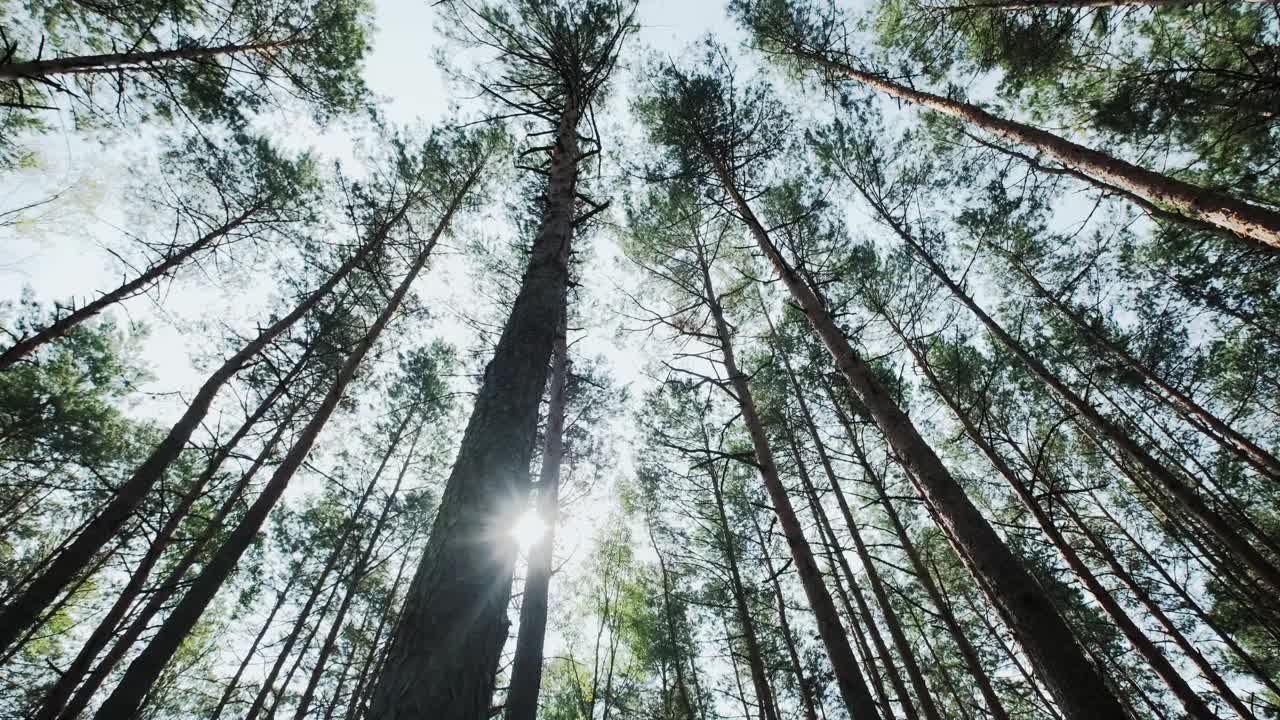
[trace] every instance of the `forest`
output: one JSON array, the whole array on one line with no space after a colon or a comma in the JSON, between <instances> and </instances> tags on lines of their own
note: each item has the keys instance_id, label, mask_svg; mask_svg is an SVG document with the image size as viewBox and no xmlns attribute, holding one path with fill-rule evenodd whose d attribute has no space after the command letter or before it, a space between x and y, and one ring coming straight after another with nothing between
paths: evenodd
<instances>
[{"instance_id":1,"label":"forest","mask_svg":"<svg viewBox=\"0 0 1280 720\"><path fill-rule=\"evenodd\" d=\"M1280 2L1268 0L8 0L0 3L0 720L1280 720Z\"/></svg>"}]
</instances>

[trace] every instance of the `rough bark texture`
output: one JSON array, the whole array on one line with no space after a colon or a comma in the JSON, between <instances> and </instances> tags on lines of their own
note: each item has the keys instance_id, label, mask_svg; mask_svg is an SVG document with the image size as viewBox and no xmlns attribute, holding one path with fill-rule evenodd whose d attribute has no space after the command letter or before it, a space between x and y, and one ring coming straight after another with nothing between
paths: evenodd
<instances>
[{"instance_id":1,"label":"rough bark texture","mask_svg":"<svg viewBox=\"0 0 1280 720\"><path fill-rule=\"evenodd\" d=\"M854 720L876 720L878 716L875 702L863 680L846 634L833 601L826 587L791 501L779 476L768 438L753 399L747 378L738 368L731 341L731 335L709 275L705 259L700 258L706 300L715 322L726 373L729 377L753 445L756 464L791 552L793 561L815 618L819 633L826 649L843 699Z\"/></svg>"},{"instance_id":2,"label":"rough bark texture","mask_svg":"<svg viewBox=\"0 0 1280 720\"><path fill-rule=\"evenodd\" d=\"M218 393L245 364L318 304L347 276L380 246L390 228L401 220L411 204L407 199L392 219L370 238L321 285L285 316L259 332L258 336L220 366L205 382L164 439L130 478L122 484L100 513L87 523L81 532L50 564L0 615L0 649L7 648L87 565L121 528L146 495L165 474L203 420Z\"/></svg>"},{"instance_id":3,"label":"rough bark texture","mask_svg":"<svg viewBox=\"0 0 1280 720\"><path fill-rule=\"evenodd\" d=\"M509 512L526 493L540 402L569 280L567 257L573 229L579 154L577 137L578 111L570 106L560 119L548 177L542 221L512 311L485 374L422 559L414 576L373 697L369 717L378 720L414 720L425 717L458 720L486 717L501 649L506 639L515 547L505 530Z\"/></svg>"},{"instance_id":4,"label":"rough bark texture","mask_svg":"<svg viewBox=\"0 0 1280 720\"><path fill-rule=\"evenodd\" d=\"M862 84L891 96L970 123L1000 138L1032 147L1102 186L1118 188L1160 208L1165 208L1190 219L1209 223L1231 233L1280 250L1280 213L1242 200L1149 170L1034 127L994 115L974 105L910 88L829 58L793 42L785 44L789 53L834 73L845 75Z\"/></svg>"},{"instance_id":5,"label":"rough bark texture","mask_svg":"<svg viewBox=\"0 0 1280 720\"><path fill-rule=\"evenodd\" d=\"M508 720L536 720L543 664L543 650L548 609L548 593L553 564L555 528L558 517L560 468L562 463L568 365L567 355L566 320L562 312L559 330L553 350L551 381L542 462L537 490L537 513L546 527L544 535L529 548L526 579L521 604L519 631L505 709Z\"/></svg>"},{"instance_id":6,"label":"rough bark texture","mask_svg":"<svg viewBox=\"0 0 1280 720\"><path fill-rule=\"evenodd\" d=\"M1069 628L1033 577L1001 540L906 415L874 377L869 367L857 354L815 293L784 260L745 200L722 171L722 181L762 251L778 273L853 390L881 430L891 447L903 458L905 466L957 545L958 552L1014 634L1062 709L1071 720L1124 720L1125 715L1117 699L1085 656Z\"/></svg>"},{"instance_id":7,"label":"rough bark texture","mask_svg":"<svg viewBox=\"0 0 1280 720\"><path fill-rule=\"evenodd\" d=\"M84 74L117 72L121 70L138 69L180 61L196 60L241 53L269 51L284 47L296 41L276 41L272 42L249 44L231 44L208 47L196 47L154 51L89 55L0 64L0 79L40 78L68 74Z\"/></svg>"},{"instance_id":8,"label":"rough bark texture","mask_svg":"<svg viewBox=\"0 0 1280 720\"><path fill-rule=\"evenodd\" d=\"M413 282L426 263L436 242L451 220L453 214L476 179L477 169L452 201L426 245L420 252L374 323L345 360L323 400L256 500L222 546L207 563L151 642L131 664L113 693L108 697L94 717L100 720L129 717L137 710L145 696L181 643L195 625L258 532L296 471L302 464L321 431L341 399L364 358L398 310Z\"/></svg>"}]
</instances>

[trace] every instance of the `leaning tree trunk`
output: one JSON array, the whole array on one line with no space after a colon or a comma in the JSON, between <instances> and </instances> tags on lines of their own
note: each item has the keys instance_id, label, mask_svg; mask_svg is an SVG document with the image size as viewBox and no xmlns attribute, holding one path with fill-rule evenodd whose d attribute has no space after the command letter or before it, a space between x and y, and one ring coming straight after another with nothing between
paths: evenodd
<instances>
[{"instance_id":1,"label":"leaning tree trunk","mask_svg":"<svg viewBox=\"0 0 1280 720\"><path fill-rule=\"evenodd\" d=\"M877 75L831 59L795 41L784 40L782 44L788 53L836 74L845 75L862 84L891 96L970 123L998 137L1034 148L1059 162L1100 188L1121 190L1155 206L1191 220L1208 223L1229 233L1267 246L1272 250L1280 249L1280 213L1239 199L1234 196L1208 189L1149 170L1034 127L994 115L972 104L913 89Z\"/></svg>"},{"instance_id":2,"label":"leaning tree trunk","mask_svg":"<svg viewBox=\"0 0 1280 720\"><path fill-rule=\"evenodd\" d=\"M398 224L413 202L410 195L391 218L322 284L289 313L258 333L257 337L226 361L205 381L183 414L165 437L133 475L119 487L111 500L83 529L38 578L0 614L0 649L7 648L16 638L57 596L121 528L146 495L166 474L204 418L218 393L249 361L323 300L342 280L363 263L381 246L392 226Z\"/></svg>"},{"instance_id":3,"label":"leaning tree trunk","mask_svg":"<svg viewBox=\"0 0 1280 720\"><path fill-rule=\"evenodd\" d=\"M526 580L522 597L519 629L509 686L505 702L505 712L508 720L535 720L543 666L543 651L548 610L548 595L553 563L555 528L558 516L560 470L564 451L563 435L565 419L568 364L567 353L567 318L563 310L553 351L550 393L544 437L543 455L536 500L537 513L546 527L544 534L528 551Z\"/></svg>"},{"instance_id":4,"label":"leaning tree trunk","mask_svg":"<svg viewBox=\"0 0 1280 720\"><path fill-rule=\"evenodd\" d=\"M1224 518L1212 508L1175 472L1161 463L1122 429L1072 390L1046 366L1031 354L997 322L983 310L887 209L873 201L873 205L881 217L926 267L987 329L1026 369L1079 414L1083 421L1112 443L1161 486L1183 508L1199 520L1274 592L1280 593L1280 569L1257 549Z\"/></svg>"},{"instance_id":5,"label":"leaning tree trunk","mask_svg":"<svg viewBox=\"0 0 1280 720\"><path fill-rule=\"evenodd\" d=\"M76 309L30 336L21 339L0 354L0 371L7 368L47 343L64 336L80 324L94 317L110 306L137 295L201 251L236 229L248 220L262 206L254 206L156 264L135 278L104 294L100 297Z\"/></svg>"},{"instance_id":6,"label":"leaning tree trunk","mask_svg":"<svg viewBox=\"0 0 1280 720\"><path fill-rule=\"evenodd\" d=\"M342 717L348 720L359 720L362 704L366 697L366 690L375 662L382 654L382 636L393 615L394 600L400 588L409 559L406 553L398 565L397 574L389 589L385 604L378 616L378 622L372 640L363 660L348 702L346 712Z\"/></svg>"},{"instance_id":7,"label":"leaning tree trunk","mask_svg":"<svg viewBox=\"0 0 1280 720\"><path fill-rule=\"evenodd\" d=\"M57 718L98 655L110 642L120 623L141 594L153 568L160 559L196 501L201 497L207 485L236 447L262 418L302 370L312 351L308 348L290 370L273 388L227 442L220 447L201 474L173 508L167 521L159 530L110 609L87 639L71 664L60 676L48 693L36 719L41 720L53 720Z\"/></svg>"},{"instance_id":8,"label":"leaning tree trunk","mask_svg":"<svg viewBox=\"0 0 1280 720\"><path fill-rule=\"evenodd\" d=\"M805 713L806 720L817 720L817 713L797 648L795 637L787 613L785 598L782 592L779 576L781 570L774 567L768 542L757 518L753 512L752 519L758 541L761 546L763 558L777 606L780 634L782 635Z\"/></svg>"},{"instance_id":9,"label":"leaning tree trunk","mask_svg":"<svg viewBox=\"0 0 1280 720\"><path fill-rule=\"evenodd\" d=\"M1052 293L1021 263L1014 260L1015 269L1032 287L1040 297L1068 319L1088 339L1153 385L1158 390L1157 397L1189 420L1191 425L1226 449L1250 464L1273 480L1280 480L1280 460L1250 440L1188 396L1163 379L1152 369L1112 341L1102 332L1092 326L1065 302Z\"/></svg>"},{"instance_id":10,"label":"leaning tree trunk","mask_svg":"<svg viewBox=\"0 0 1280 720\"><path fill-rule=\"evenodd\" d=\"M709 467L708 472L711 481L719 528L723 536L723 553L729 572L730 587L734 600L744 643L746 647L749 670L755 692L761 720L779 720L768 673L764 661L752 614L742 582L733 531L728 520L724 504L722 477L716 477L714 469Z\"/></svg>"},{"instance_id":11,"label":"leaning tree trunk","mask_svg":"<svg viewBox=\"0 0 1280 720\"><path fill-rule=\"evenodd\" d=\"M234 696L240 681L273 623L275 617L288 599L293 586L301 574L302 562L292 573L284 589L277 592L277 597L267 617L238 666L236 671L219 697L219 701L209 715L210 720L219 720L223 712Z\"/></svg>"},{"instance_id":12,"label":"leaning tree trunk","mask_svg":"<svg viewBox=\"0 0 1280 720\"><path fill-rule=\"evenodd\" d=\"M548 366L569 283L568 257L573 228L579 155L577 128L580 110L570 103L560 119L549 168L543 216L511 314L488 365L420 563L411 585L372 699L371 715L382 720L415 720L422 717L481 718L488 712L501 650L507 638L507 614L517 549L501 529L508 518L499 515L513 499L527 495L529 469Z\"/></svg>"},{"instance_id":13,"label":"leaning tree trunk","mask_svg":"<svg viewBox=\"0 0 1280 720\"><path fill-rule=\"evenodd\" d=\"M435 244L480 172L478 166L455 196L424 247L420 250L407 273L372 326L343 363L325 397L254 503L220 549L209 561L147 647L133 662L114 691L99 709L95 717L99 720L127 717L134 713L173 655L199 619L244 553L252 543L271 510L282 495L290 480L307 456L316 439L341 400L365 357L398 310L414 281L425 265Z\"/></svg>"},{"instance_id":14,"label":"leaning tree trunk","mask_svg":"<svg viewBox=\"0 0 1280 720\"><path fill-rule=\"evenodd\" d=\"M944 402L960 422L967 436L979 448L999 474L1003 477L1065 561L1072 572L1098 603L1106 614L1174 694L1190 716L1199 720L1218 720L1217 715L1204 703L1154 642L1141 630L1087 565L1015 471L986 439L966 412L943 386L929 362L897 323L885 315L895 333L904 343L933 390ZM1247 711L1242 717L1246 720L1255 720Z\"/></svg>"},{"instance_id":15,"label":"leaning tree trunk","mask_svg":"<svg viewBox=\"0 0 1280 720\"><path fill-rule=\"evenodd\" d=\"M997 0L993 2L980 1L933 7L929 8L953 13L980 10L1020 11L1046 9L1103 8L1141 6L1158 8L1165 7L1178 7L1197 4L1207 4L1212 0ZM1261 3L1275 2L1275 0L1238 0L1242 2Z\"/></svg>"},{"instance_id":16,"label":"leaning tree trunk","mask_svg":"<svg viewBox=\"0 0 1280 720\"><path fill-rule=\"evenodd\" d=\"M730 331L711 280L706 260L699 249L700 272L707 305L713 318L726 372L729 377L752 442L757 466L790 549L795 566L816 621L819 633L828 654L843 700L854 720L875 720L879 717L875 703L862 677L835 605L824 583L796 513L778 472L768 438L753 399L747 378L738 367L732 344Z\"/></svg>"},{"instance_id":17,"label":"leaning tree trunk","mask_svg":"<svg viewBox=\"0 0 1280 720\"><path fill-rule=\"evenodd\" d=\"M249 44L229 44L218 46L180 48L165 50L75 56L14 63L0 64L0 79L23 80L70 74L102 74L133 70L143 70L162 65L183 61L191 61L236 54L277 50L295 44L299 40L283 40Z\"/></svg>"},{"instance_id":18,"label":"leaning tree trunk","mask_svg":"<svg viewBox=\"0 0 1280 720\"><path fill-rule=\"evenodd\" d=\"M785 261L722 164L716 170L764 255L768 258L852 388L880 428L892 448L903 458L908 470L958 546L958 552L1014 634L1070 720L1125 720L1124 712L1116 698L1084 654L1072 632L1035 579L998 536L903 411L880 384L830 316L816 294Z\"/></svg>"}]
</instances>

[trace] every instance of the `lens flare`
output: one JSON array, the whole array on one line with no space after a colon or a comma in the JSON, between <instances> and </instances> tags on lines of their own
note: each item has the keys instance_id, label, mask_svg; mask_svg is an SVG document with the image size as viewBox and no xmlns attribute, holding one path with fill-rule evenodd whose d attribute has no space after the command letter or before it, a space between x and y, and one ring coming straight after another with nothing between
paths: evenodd
<instances>
[{"instance_id":1,"label":"lens flare","mask_svg":"<svg viewBox=\"0 0 1280 720\"><path fill-rule=\"evenodd\" d=\"M519 516L509 530L510 535L515 541L522 552L526 552L544 536L547 528L541 517L531 508Z\"/></svg>"}]
</instances>

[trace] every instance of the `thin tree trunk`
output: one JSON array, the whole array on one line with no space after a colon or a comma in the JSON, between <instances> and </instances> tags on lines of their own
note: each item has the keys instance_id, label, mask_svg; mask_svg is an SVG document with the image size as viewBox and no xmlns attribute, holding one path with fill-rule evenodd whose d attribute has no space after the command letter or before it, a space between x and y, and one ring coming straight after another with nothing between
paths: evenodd
<instances>
[{"instance_id":1,"label":"thin tree trunk","mask_svg":"<svg viewBox=\"0 0 1280 720\"><path fill-rule=\"evenodd\" d=\"M162 261L157 263L134 279L121 285L73 311L30 336L21 339L0 354L0 371L7 368L47 343L64 336L80 324L94 317L110 306L135 296L201 251L244 224L255 213L261 209L261 205L255 205ZM0 64L0 77L3 77L4 66Z\"/></svg>"},{"instance_id":2,"label":"thin tree trunk","mask_svg":"<svg viewBox=\"0 0 1280 720\"><path fill-rule=\"evenodd\" d=\"M1081 650L1073 634L1037 582L1001 540L897 404L876 379L827 312L819 298L782 257L723 166L717 166L722 181L763 252L775 268L852 388L896 452L903 457L910 476L918 482L922 493L935 508L947 529L947 535L958 543L959 553L1004 619L1071 720L1124 720L1123 709Z\"/></svg>"},{"instance_id":3,"label":"thin tree trunk","mask_svg":"<svg viewBox=\"0 0 1280 720\"><path fill-rule=\"evenodd\" d=\"M731 382L753 445L757 466L790 549L795 566L816 621L820 636L827 651L844 702L854 720L873 720L878 717L875 703L860 673L846 634L832 599L824 583L787 492L780 479L769 442L755 405L746 376L739 370L731 341L730 332L710 277L706 259L699 247L699 258L706 302L714 320L725 367Z\"/></svg>"},{"instance_id":4,"label":"thin tree trunk","mask_svg":"<svg viewBox=\"0 0 1280 720\"><path fill-rule=\"evenodd\" d=\"M913 89L829 58L792 40L783 39L782 43L789 54L891 96L970 123L1000 138L1034 148L1080 174L1104 189L1117 188L1152 204L1193 220L1207 222L1241 238L1254 241L1273 250L1280 249L1280 213L1239 199L1233 196L1198 186L1149 170L1034 127L994 115L972 104Z\"/></svg>"},{"instance_id":5,"label":"thin tree trunk","mask_svg":"<svg viewBox=\"0 0 1280 720\"><path fill-rule=\"evenodd\" d=\"M779 571L775 570L769 549L769 545L757 519L753 513L752 519L762 551L766 571L769 576L777 607L780 629L788 655L807 720L817 720L817 713L809 689L809 685L805 676L793 633L787 616L786 605L779 578Z\"/></svg>"},{"instance_id":6,"label":"thin tree trunk","mask_svg":"<svg viewBox=\"0 0 1280 720\"><path fill-rule=\"evenodd\" d=\"M274 387L228 441L220 447L201 474L175 506L165 524L159 531L110 609L86 641L71 664L60 676L48 693L36 719L41 720L54 720L60 713L77 686L89 671L95 658L111 640L128 611L142 592L154 566L158 562L193 505L202 495L207 485L236 447L284 393L303 368L312 351L308 348L289 371Z\"/></svg>"},{"instance_id":7,"label":"thin tree trunk","mask_svg":"<svg viewBox=\"0 0 1280 720\"><path fill-rule=\"evenodd\" d=\"M410 558L406 552L399 564L396 577L391 586L386 604L379 616L378 624L368 650L363 661L345 713L342 717L346 720L359 720L362 700L367 700L365 691L368 685L375 660L382 654L382 635L390 619L393 615L394 600L400 586Z\"/></svg>"},{"instance_id":8,"label":"thin tree trunk","mask_svg":"<svg viewBox=\"0 0 1280 720\"><path fill-rule=\"evenodd\" d=\"M1170 689L1191 717L1201 720L1218 720L1218 716L1207 706L1155 644L1135 623L1084 562L1050 516L1042 507L1014 470L985 438L968 415L953 398L934 373L928 361L896 322L885 315L891 326L913 357L934 391L952 411L970 439L985 455L997 471L1008 483L1077 577L1129 641ZM1243 714L1244 720L1254 720L1250 714Z\"/></svg>"},{"instance_id":9,"label":"thin tree trunk","mask_svg":"<svg viewBox=\"0 0 1280 720\"><path fill-rule=\"evenodd\" d=\"M412 265L373 325L342 364L329 391L293 446L277 468L258 498L221 548L210 560L148 646L132 663L117 687L94 716L99 720L126 717L137 710L145 694L160 675L168 661L197 622L258 532L294 474L304 461L316 439L341 399L364 358L401 305L412 283L426 263L435 244L480 172L478 166L451 202L427 243L419 252Z\"/></svg>"},{"instance_id":10,"label":"thin tree trunk","mask_svg":"<svg viewBox=\"0 0 1280 720\"><path fill-rule=\"evenodd\" d=\"M1222 446L1274 480L1280 480L1280 460L1263 449L1163 379L1144 363L1135 358L1085 321L1076 311L1052 293L1025 267L1015 260L1013 264L1021 276L1030 284L1037 294L1068 319L1088 338L1103 350L1140 375L1161 392L1156 396L1193 422L1193 426Z\"/></svg>"},{"instance_id":11,"label":"thin tree trunk","mask_svg":"<svg viewBox=\"0 0 1280 720\"><path fill-rule=\"evenodd\" d=\"M298 40L283 40L262 43L244 44L229 44L218 46L180 48L165 50L75 56L4 64L0 64L0 78L17 79L31 79L68 74L90 74L118 72L122 70L143 70L149 67L181 61L191 61L229 55L276 50L298 42Z\"/></svg>"},{"instance_id":12,"label":"thin tree trunk","mask_svg":"<svg viewBox=\"0 0 1280 720\"><path fill-rule=\"evenodd\" d=\"M411 194L388 222L382 226L318 288L289 313L258 333L257 337L221 365L203 384L181 417L173 426L166 437L132 476L121 485L103 510L88 523L76 538L27 589L0 613L0 649L7 647L85 566L122 526L179 455L207 413L216 395L246 363L319 303L348 275L381 246L391 228L403 218L414 199Z\"/></svg>"},{"instance_id":13,"label":"thin tree trunk","mask_svg":"<svg viewBox=\"0 0 1280 720\"><path fill-rule=\"evenodd\" d=\"M172 596L179 591L182 579L190 568L199 560L204 549L221 531L226 520L231 514L261 467L266 463L285 434L297 409L296 405L290 411L232 490L228 494L208 525L198 538L190 544L185 554L179 559L166 577L151 594L147 603L95 668L60 714L60 720L73 720L79 718L107 677L149 627L151 619L157 615Z\"/></svg>"},{"instance_id":14,"label":"thin tree trunk","mask_svg":"<svg viewBox=\"0 0 1280 720\"><path fill-rule=\"evenodd\" d=\"M716 477L713 470L709 468L719 527L723 537L725 559L729 569L730 583L746 649L749 668L762 720L778 720L773 699L773 695L750 608L745 594L738 563L737 552L734 541L734 533L729 523L725 510L721 478Z\"/></svg>"},{"instance_id":15,"label":"thin tree trunk","mask_svg":"<svg viewBox=\"0 0 1280 720\"><path fill-rule=\"evenodd\" d=\"M505 702L505 712L508 720L536 720L543 665L543 651L548 610L548 595L553 563L555 531L558 515L560 469L563 458L568 365L567 350L567 309L563 309L553 349L551 378L541 471L537 488L537 514L545 526L544 535L529 548L525 586L522 598L519 629L510 682Z\"/></svg>"},{"instance_id":16,"label":"thin tree trunk","mask_svg":"<svg viewBox=\"0 0 1280 720\"><path fill-rule=\"evenodd\" d=\"M857 608L857 616L861 617L876 653L880 658L903 713L908 720L916 720L918 716L910 695L893 656L884 640L874 615L861 590L840 544L810 476L800 457L798 446L788 426L787 435L797 471L813 514L818 524L820 536L831 550L849 586L848 591L852 596ZM892 713L887 694L880 690L880 702L887 716ZM847 608L850 615L854 614L852 608ZM872 661L868 651L867 662Z\"/></svg>"},{"instance_id":17,"label":"thin tree trunk","mask_svg":"<svg viewBox=\"0 0 1280 720\"><path fill-rule=\"evenodd\" d=\"M907 639L878 571L863 541L856 521L848 504L801 387L784 349L777 346L778 353L800 411L801 418L815 447L819 460L846 525L867 578L916 695L916 700L927 720L942 720L915 655L914 650ZM777 336L762 295L759 295L761 307L776 347ZM802 462L795 438L791 437L792 448L798 464ZM792 431L788 426L787 431L790 437Z\"/></svg>"},{"instance_id":18,"label":"thin tree trunk","mask_svg":"<svg viewBox=\"0 0 1280 720\"><path fill-rule=\"evenodd\" d=\"M248 666L255 656L262 641L270 629L275 617L288 599L293 586L301 574L302 562L297 567L291 575L284 589L277 592L277 598L263 624L221 695L217 704L211 712L210 720L218 720L234 695L239 686L239 682Z\"/></svg>"},{"instance_id":19,"label":"thin tree trunk","mask_svg":"<svg viewBox=\"0 0 1280 720\"><path fill-rule=\"evenodd\" d=\"M413 580L372 699L372 715L380 720L416 720L421 717L480 718L488 712L500 656L508 634L507 612L516 557L516 546L498 529L509 520L499 514L515 498L527 496L530 461L558 322L567 299L569 247L572 239L580 157L577 130L580 109L570 103L560 118L550 160L542 220L510 316L487 367L421 561Z\"/></svg>"},{"instance_id":20,"label":"thin tree trunk","mask_svg":"<svg viewBox=\"0 0 1280 720\"><path fill-rule=\"evenodd\" d=\"M683 661L680 652L680 635L677 630L671 596L672 591L665 559L657 543L651 522L646 518L646 525L651 543L658 560L663 592L663 606L666 631L675 656L674 669L676 675L677 691L680 696L684 711L683 715L686 720L694 720L695 707L688 693L684 674Z\"/></svg>"},{"instance_id":21,"label":"thin tree trunk","mask_svg":"<svg viewBox=\"0 0 1280 720\"><path fill-rule=\"evenodd\" d=\"M954 12L962 12L976 10L992 10L1015 11L1046 9L1098 8L1141 6L1157 8L1166 7L1179 7L1197 4L1207 4L1211 0L1012 0L1004 1L999 0L992 2L964 2L959 4L929 8ZM1277 0L1237 0L1249 3L1269 3Z\"/></svg>"},{"instance_id":22,"label":"thin tree trunk","mask_svg":"<svg viewBox=\"0 0 1280 720\"><path fill-rule=\"evenodd\" d=\"M328 659L336 644L347 613L358 591L359 584L363 579L382 533L385 529L392 505L412 464L414 455L425 424L420 420L393 486L365 543L360 555L355 561L345 594L318 655L307 685L295 711L295 720L303 720L308 711ZM412 412L406 419L400 432L396 438L396 443L414 417ZM389 451L393 453L396 448L393 443ZM358 508L352 520L360 514ZM377 483L376 476L370 488Z\"/></svg>"},{"instance_id":23,"label":"thin tree trunk","mask_svg":"<svg viewBox=\"0 0 1280 720\"><path fill-rule=\"evenodd\" d=\"M887 209L868 197L881 217L929 270L1019 361L1023 366L1080 415L1090 425L1116 446L1162 486L1181 506L1200 520L1227 548L1244 562L1272 591L1280 593L1280 569L1247 541L1235 528L1213 509L1180 477L1157 460L1122 429L1101 414L1030 353L977 304Z\"/></svg>"},{"instance_id":24,"label":"thin tree trunk","mask_svg":"<svg viewBox=\"0 0 1280 720\"><path fill-rule=\"evenodd\" d=\"M340 592L344 578L339 574L318 612L314 623L306 627L310 613L300 614L297 619L296 630L306 629L306 635L297 646L296 657L286 673L276 682L274 677L261 688L250 713L246 715L245 720L255 720L260 716L265 720L274 720L277 712L288 691L293 677L304 662L314 639ZM287 651L282 651L277 659L277 667L285 664L291 654ZM270 705L265 705L267 696L271 696Z\"/></svg>"}]
</instances>

